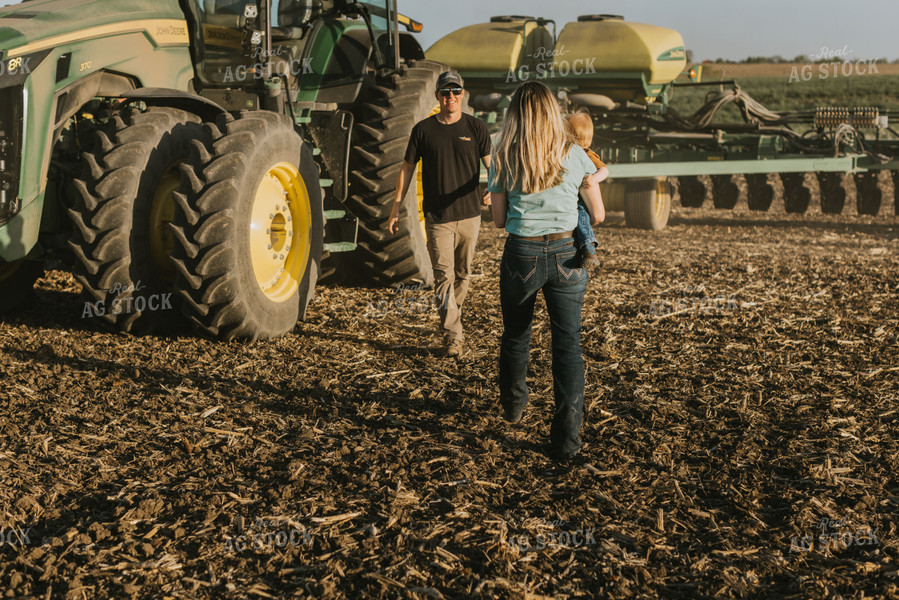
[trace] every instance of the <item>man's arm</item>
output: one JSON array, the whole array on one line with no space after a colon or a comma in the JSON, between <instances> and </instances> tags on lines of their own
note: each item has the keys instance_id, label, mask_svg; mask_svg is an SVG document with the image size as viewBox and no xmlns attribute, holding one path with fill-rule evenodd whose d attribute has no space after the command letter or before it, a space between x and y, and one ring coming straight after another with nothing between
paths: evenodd
<instances>
[{"instance_id":1,"label":"man's arm","mask_svg":"<svg viewBox=\"0 0 899 600\"><path fill-rule=\"evenodd\" d=\"M491 159L491 155L484 155L481 159L485 167L489 173ZM483 203L486 207L491 205L491 196L490 192L485 190L485 193L483 197Z\"/></svg>"},{"instance_id":2,"label":"man's arm","mask_svg":"<svg viewBox=\"0 0 899 600\"><path fill-rule=\"evenodd\" d=\"M403 159L397 179L395 200L387 224L387 229L391 234L395 234L398 229L399 212L402 201L408 191L409 186L416 166Z\"/></svg>"}]
</instances>

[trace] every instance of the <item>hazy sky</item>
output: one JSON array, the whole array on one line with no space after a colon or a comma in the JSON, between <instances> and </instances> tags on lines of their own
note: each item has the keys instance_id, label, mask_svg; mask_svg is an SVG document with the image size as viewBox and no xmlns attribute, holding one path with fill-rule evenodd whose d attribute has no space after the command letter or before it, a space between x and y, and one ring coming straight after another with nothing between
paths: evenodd
<instances>
[{"instance_id":1,"label":"hazy sky","mask_svg":"<svg viewBox=\"0 0 899 600\"><path fill-rule=\"evenodd\" d=\"M511 14L536 16L555 20L558 28L584 14L608 13L622 15L627 20L668 27L681 32L687 48L693 50L696 59L735 58L776 55L792 58L800 54L818 53L822 47L850 50L849 58L899 58L899 0L550 0L472 0L404 2L399 0L401 11L422 22L425 27L420 37L425 49L442 36L467 24L488 21L492 15Z\"/></svg>"},{"instance_id":2,"label":"hazy sky","mask_svg":"<svg viewBox=\"0 0 899 600\"><path fill-rule=\"evenodd\" d=\"M425 24L425 30L418 36L426 49L442 36L465 25L489 20L490 15L521 14L554 19L559 27L583 14L604 13L620 14L629 20L674 28L682 34L687 48L693 50L696 59L733 58L779 54L789 59L801 54L817 53L822 49L847 49L849 58L899 58L899 0L549 0L476 0L422 1L398 0L401 11ZM8 0L0 0L0 5L15 3Z\"/></svg>"}]
</instances>

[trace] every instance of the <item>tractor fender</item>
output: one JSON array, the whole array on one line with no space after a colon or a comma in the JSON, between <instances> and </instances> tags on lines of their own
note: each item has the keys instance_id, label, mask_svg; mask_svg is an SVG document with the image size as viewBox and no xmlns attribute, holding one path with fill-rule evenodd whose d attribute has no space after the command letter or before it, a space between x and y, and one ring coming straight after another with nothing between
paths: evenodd
<instances>
[{"instance_id":1,"label":"tractor fender","mask_svg":"<svg viewBox=\"0 0 899 600\"><path fill-rule=\"evenodd\" d=\"M115 97L134 89L138 83L132 77L117 73L105 71L97 71L57 91L54 96L52 139L50 144L46 145L42 163L41 178L41 190L45 188L47 180L52 150L56 144L67 121L80 110L87 102L96 97L105 96Z\"/></svg>"},{"instance_id":2,"label":"tractor fender","mask_svg":"<svg viewBox=\"0 0 899 600\"><path fill-rule=\"evenodd\" d=\"M399 33L399 45L400 57L405 60L425 60L425 55L424 51L416 38L410 34L406 33Z\"/></svg>"},{"instance_id":3,"label":"tractor fender","mask_svg":"<svg viewBox=\"0 0 899 600\"><path fill-rule=\"evenodd\" d=\"M96 97L103 96L117 97L132 90L137 86L137 82L132 78L128 76L105 71L97 71L57 91L55 95L55 104L54 111L55 117L54 128L54 144L58 137L60 132L67 120L80 110L87 102Z\"/></svg>"},{"instance_id":4,"label":"tractor fender","mask_svg":"<svg viewBox=\"0 0 899 600\"><path fill-rule=\"evenodd\" d=\"M219 104L209 99L193 93L174 89L162 88L138 88L120 95L123 99L140 101L150 106L163 106L183 110L197 115L205 121L214 122L219 114L228 114L226 110Z\"/></svg>"}]
</instances>

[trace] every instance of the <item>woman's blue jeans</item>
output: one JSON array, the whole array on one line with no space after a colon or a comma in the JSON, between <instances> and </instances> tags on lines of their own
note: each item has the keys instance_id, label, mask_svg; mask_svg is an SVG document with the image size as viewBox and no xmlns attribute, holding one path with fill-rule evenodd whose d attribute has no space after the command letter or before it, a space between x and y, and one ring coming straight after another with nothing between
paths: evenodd
<instances>
[{"instance_id":1,"label":"woman's blue jeans","mask_svg":"<svg viewBox=\"0 0 899 600\"><path fill-rule=\"evenodd\" d=\"M550 320L552 337L552 369L554 385L555 411L550 433L552 452L565 457L577 451L581 444L579 433L582 421L584 386L584 365L580 346L581 314L588 277L587 270L581 267L572 238L549 241L527 241L510 236L506 242L501 264L500 290L504 329L501 345L499 374L500 400L507 415L519 415L528 403L528 390L526 381L533 316L538 291L542 290Z\"/></svg>"}]
</instances>

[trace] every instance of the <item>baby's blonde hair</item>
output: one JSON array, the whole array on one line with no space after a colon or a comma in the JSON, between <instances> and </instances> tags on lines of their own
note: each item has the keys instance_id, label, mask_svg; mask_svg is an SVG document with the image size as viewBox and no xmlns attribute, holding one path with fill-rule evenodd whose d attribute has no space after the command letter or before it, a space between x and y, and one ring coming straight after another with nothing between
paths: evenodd
<instances>
[{"instance_id":1,"label":"baby's blonde hair","mask_svg":"<svg viewBox=\"0 0 899 600\"><path fill-rule=\"evenodd\" d=\"M572 138L578 145L584 148L589 148L592 143L594 132L593 120L588 113L574 113L566 115L565 120Z\"/></svg>"}]
</instances>

